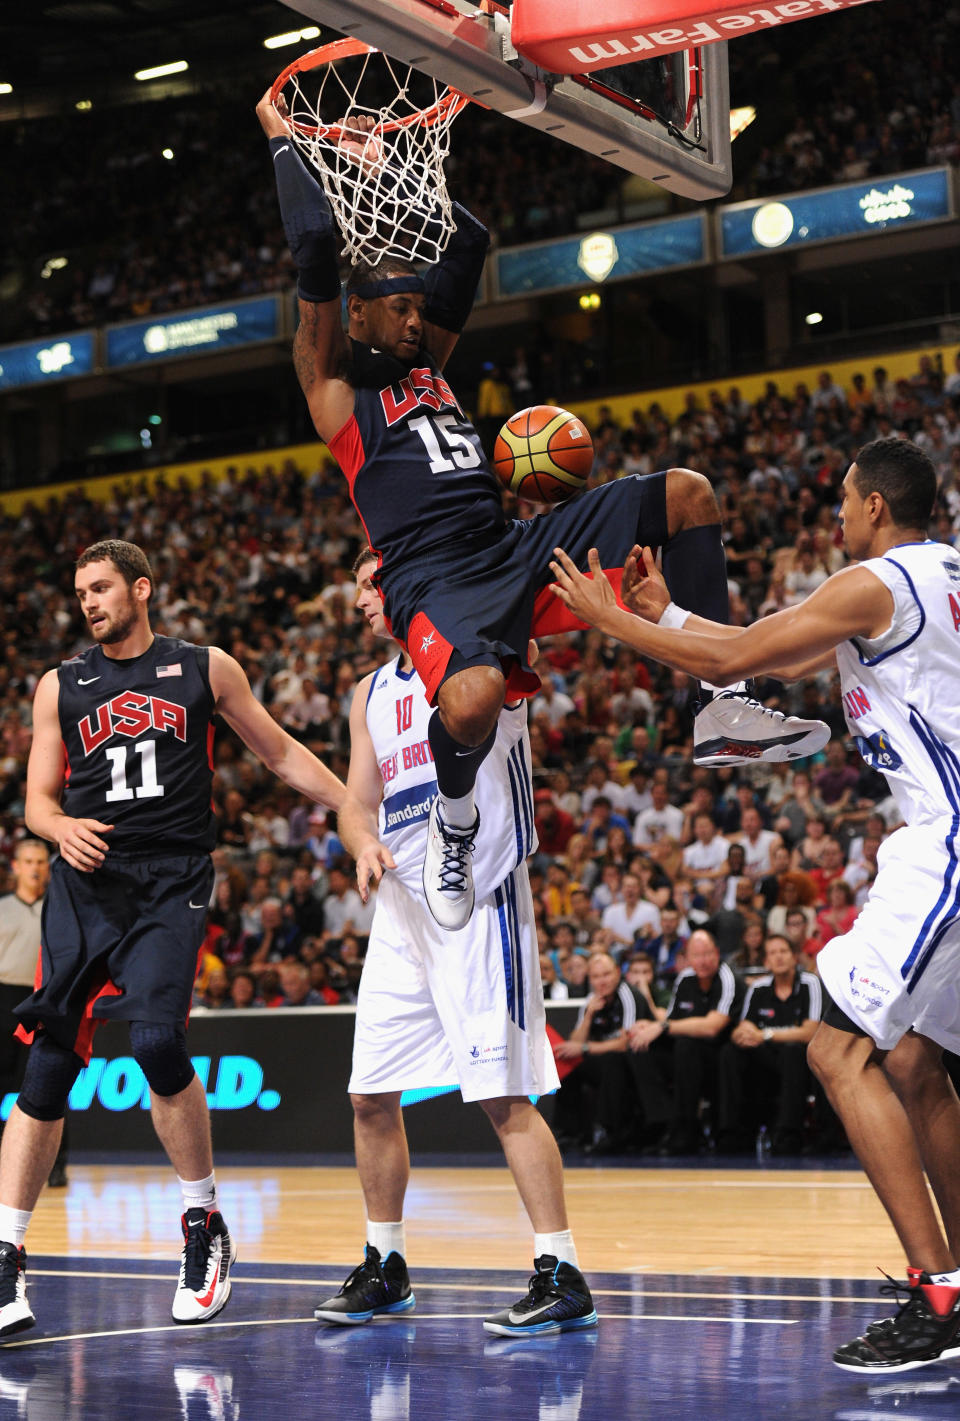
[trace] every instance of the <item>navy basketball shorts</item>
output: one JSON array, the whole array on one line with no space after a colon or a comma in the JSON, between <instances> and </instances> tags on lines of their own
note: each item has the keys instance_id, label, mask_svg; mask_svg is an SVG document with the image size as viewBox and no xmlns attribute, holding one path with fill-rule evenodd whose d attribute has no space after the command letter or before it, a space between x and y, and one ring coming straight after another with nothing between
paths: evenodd
<instances>
[{"instance_id":1,"label":"navy basketball shorts","mask_svg":"<svg viewBox=\"0 0 960 1421\"><path fill-rule=\"evenodd\" d=\"M596 546L602 565L617 592L624 562L635 543L659 548L667 539L666 472L644 476L632 475L587 491L564 505L526 521L515 520L494 538L465 539L442 558L435 555L381 574L380 583L392 635L405 644L432 704L444 679L467 666L477 664L499 665L506 675L508 699L535 694L541 683L526 661L529 638L586 628L547 588L554 578L549 564L558 545L585 571L589 549Z\"/></svg>"},{"instance_id":2,"label":"navy basketball shorts","mask_svg":"<svg viewBox=\"0 0 960 1421\"><path fill-rule=\"evenodd\" d=\"M35 992L15 1010L23 1037L40 1025L61 1045L89 1061L96 1027L103 1019L139 1020L154 1024L183 1024L187 1021L215 872L208 853L139 860L110 853L103 866L91 873L80 873L59 857L54 861L41 919L41 949Z\"/></svg>"}]
</instances>

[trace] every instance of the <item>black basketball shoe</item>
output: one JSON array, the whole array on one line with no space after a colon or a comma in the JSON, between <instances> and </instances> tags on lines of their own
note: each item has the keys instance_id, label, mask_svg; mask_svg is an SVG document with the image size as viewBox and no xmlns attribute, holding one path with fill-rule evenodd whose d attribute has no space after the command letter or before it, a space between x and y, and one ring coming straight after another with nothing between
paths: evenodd
<instances>
[{"instance_id":1,"label":"black basketball shoe","mask_svg":"<svg viewBox=\"0 0 960 1421\"><path fill-rule=\"evenodd\" d=\"M843 1369L858 1372L899 1372L918 1368L937 1361L960 1357L960 1287L934 1283L928 1273L911 1269L906 1283L891 1280L880 1288L882 1293L903 1299L895 1316L870 1324L864 1334L837 1349L833 1355L834 1364Z\"/></svg>"},{"instance_id":2,"label":"black basketball shoe","mask_svg":"<svg viewBox=\"0 0 960 1421\"><path fill-rule=\"evenodd\" d=\"M500 1336L532 1336L596 1326L598 1319L589 1289L583 1276L577 1268L549 1254L534 1260L535 1274L530 1278L528 1294L509 1308L485 1319L483 1325L487 1332Z\"/></svg>"},{"instance_id":3,"label":"black basketball shoe","mask_svg":"<svg viewBox=\"0 0 960 1421\"><path fill-rule=\"evenodd\" d=\"M26 1254L24 1248L9 1242L0 1242L0 1337L5 1337L30 1328L36 1323L26 1298L25 1283Z\"/></svg>"},{"instance_id":4,"label":"black basketball shoe","mask_svg":"<svg viewBox=\"0 0 960 1421\"><path fill-rule=\"evenodd\" d=\"M317 1306L313 1314L317 1320L349 1325L365 1323L377 1315L401 1313L414 1308L416 1300L412 1290L405 1260L393 1250L382 1262L379 1250L366 1243L363 1262L352 1271L336 1295Z\"/></svg>"}]
</instances>

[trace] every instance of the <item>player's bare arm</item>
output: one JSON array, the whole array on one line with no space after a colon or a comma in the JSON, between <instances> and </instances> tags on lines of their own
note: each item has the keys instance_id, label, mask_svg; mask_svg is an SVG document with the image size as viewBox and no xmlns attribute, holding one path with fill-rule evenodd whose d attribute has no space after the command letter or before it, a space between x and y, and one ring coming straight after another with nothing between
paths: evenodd
<instances>
[{"instance_id":1,"label":"player's bare arm","mask_svg":"<svg viewBox=\"0 0 960 1421\"><path fill-rule=\"evenodd\" d=\"M237 661L219 648L211 647L209 651L209 672L211 689L215 698L215 708L265 766L294 789L328 808L339 810L345 794L345 786L316 756L279 726L253 694L245 674Z\"/></svg>"},{"instance_id":2,"label":"player's bare arm","mask_svg":"<svg viewBox=\"0 0 960 1421\"><path fill-rule=\"evenodd\" d=\"M603 576L596 550L589 551L590 578L580 573L567 554L558 548L551 566L556 578L553 591L577 616L663 664L714 684L724 685L758 674L775 674L780 668L818 661L840 643L853 637L874 638L889 626L893 611L893 597L883 583L864 567L850 567L833 576L800 605L780 611L746 628L733 629L698 618L697 630L669 629L646 621L618 607L611 586ZM642 553L648 575L654 560L647 548Z\"/></svg>"},{"instance_id":3,"label":"player's bare arm","mask_svg":"<svg viewBox=\"0 0 960 1421\"><path fill-rule=\"evenodd\" d=\"M344 846L356 862L357 885L362 901L368 901L370 879L379 882L385 869L396 867L391 851L378 839L378 811L382 796L382 781L375 749L366 720L366 707L371 683L376 673L371 673L359 683L352 699L349 722L351 745L346 794L338 815L338 830Z\"/></svg>"},{"instance_id":4,"label":"player's bare arm","mask_svg":"<svg viewBox=\"0 0 960 1421\"><path fill-rule=\"evenodd\" d=\"M56 670L46 672L38 684L33 703L33 737L28 763L25 817L28 828L38 836L56 843L63 858L74 868L83 872L92 872L102 864L109 847L106 837L114 826L92 819L74 818L63 813L60 802L65 782L65 758L58 711L59 679Z\"/></svg>"},{"instance_id":5,"label":"player's bare arm","mask_svg":"<svg viewBox=\"0 0 960 1421\"><path fill-rule=\"evenodd\" d=\"M671 599L664 578L649 548L645 550L635 545L625 563L620 597L627 608L645 620L658 624ZM769 674L773 674L784 680L797 680L822 670L835 668L835 656L832 650L801 662L791 661L770 670ZM717 636L736 637L741 629L735 626L714 623L689 612L683 624L684 629L690 631L714 632Z\"/></svg>"}]
</instances>

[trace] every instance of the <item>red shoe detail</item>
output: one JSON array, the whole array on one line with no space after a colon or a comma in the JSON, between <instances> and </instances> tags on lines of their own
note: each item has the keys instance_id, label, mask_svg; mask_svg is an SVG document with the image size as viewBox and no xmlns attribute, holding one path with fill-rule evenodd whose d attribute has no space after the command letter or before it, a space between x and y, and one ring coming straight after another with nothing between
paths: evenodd
<instances>
[{"instance_id":1,"label":"red shoe detail","mask_svg":"<svg viewBox=\"0 0 960 1421\"><path fill-rule=\"evenodd\" d=\"M198 1299L198 1306L205 1308L211 1304L215 1293L220 1274L220 1263L218 1263L215 1272L211 1285L207 1293Z\"/></svg>"}]
</instances>

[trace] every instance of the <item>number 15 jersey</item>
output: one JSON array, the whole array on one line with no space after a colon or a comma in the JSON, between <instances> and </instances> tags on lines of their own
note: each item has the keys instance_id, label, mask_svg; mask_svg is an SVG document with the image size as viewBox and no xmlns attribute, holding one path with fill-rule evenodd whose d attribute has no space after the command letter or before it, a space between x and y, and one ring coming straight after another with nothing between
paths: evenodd
<instances>
[{"instance_id":1,"label":"number 15 jersey","mask_svg":"<svg viewBox=\"0 0 960 1421\"><path fill-rule=\"evenodd\" d=\"M65 758L64 812L75 818L92 818L115 826L107 838L111 851L125 856L151 858L211 851L217 830L211 802L214 698L209 684L208 649L157 634L150 648L139 657L123 660L109 658L98 644L58 667L59 690L58 711Z\"/></svg>"},{"instance_id":2,"label":"number 15 jersey","mask_svg":"<svg viewBox=\"0 0 960 1421\"><path fill-rule=\"evenodd\" d=\"M354 387L354 413L328 443L347 480L351 496L371 546L387 571L437 552L463 557L464 539L498 535L505 526L499 482L489 468L477 433L462 412L441 371L424 350L418 363L409 368L393 357L352 340L350 377Z\"/></svg>"}]
</instances>

